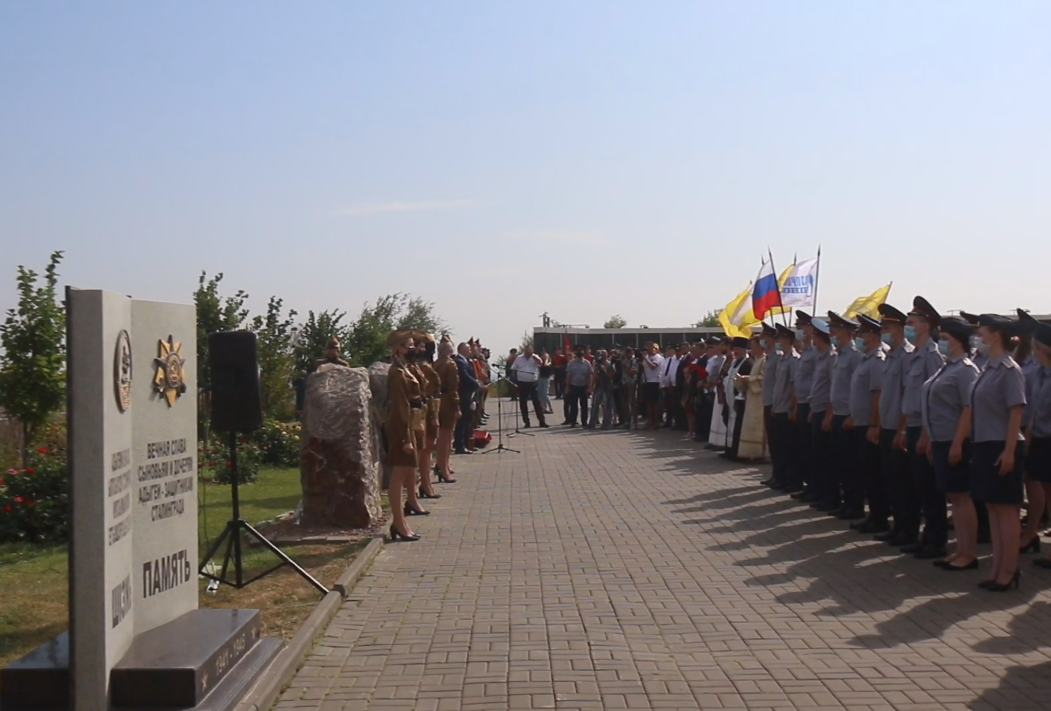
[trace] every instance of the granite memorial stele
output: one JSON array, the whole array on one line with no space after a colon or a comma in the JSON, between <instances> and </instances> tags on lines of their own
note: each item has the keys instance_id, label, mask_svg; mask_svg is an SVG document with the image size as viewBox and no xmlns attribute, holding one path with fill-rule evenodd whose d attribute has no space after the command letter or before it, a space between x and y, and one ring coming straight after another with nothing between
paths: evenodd
<instances>
[{"instance_id":1,"label":"granite memorial stele","mask_svg":"<svg viewBox=\"0 0 1051 711\"><path fill-rule=\"evenodd\" d=\"M3 711L140 709L193 709L208 711L233 708L283 646L280 641L261 637L259 611L242 609L198 610L196 317L194 306L137 300L111 291L70 289L66 290L68 370L68 442L71 528L69 552L69 630L0 671L0 707Z\"/></svg>"}]
</instances>

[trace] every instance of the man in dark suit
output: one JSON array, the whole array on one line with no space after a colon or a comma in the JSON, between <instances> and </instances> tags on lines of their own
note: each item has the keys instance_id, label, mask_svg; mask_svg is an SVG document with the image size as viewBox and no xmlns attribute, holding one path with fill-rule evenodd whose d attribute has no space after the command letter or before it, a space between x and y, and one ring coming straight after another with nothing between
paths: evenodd
<instances>
[{"instance_id":1,"label":"man in dark suit","mask_svg":"<svg viewBox=\"0 0 1051 711\"><path fill-rule=\"evenodd\" d=\"M475 395L480 386L475 374L475 369L469 358L471 351L469 346L465 342L458 345L458 352L454 359L457 365L459 376L459 388L461 415L456 427L454 438L455 454L467 454L469 442L472 436L473 423L474 419L472 409L475 402Z\"/></svg>"}]
</instances>

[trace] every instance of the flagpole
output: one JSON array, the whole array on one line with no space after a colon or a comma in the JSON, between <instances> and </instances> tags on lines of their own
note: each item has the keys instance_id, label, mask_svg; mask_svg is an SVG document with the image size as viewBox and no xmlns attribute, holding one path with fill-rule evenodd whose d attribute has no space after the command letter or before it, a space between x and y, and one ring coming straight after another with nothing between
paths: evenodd
<instances>
[{"instance_id":1,"label":"flagpole","mask_svg":"<svg viewBox=\"0 0 1051 711\"><path fill-rule=\"evenodd\" d=\"M818 288L821 271L820 265L821 251L821 246L820 243L817 252L817 277L815 278L814 289L814 299L813 304L814 316L818 315L817 307L818 301L817 303Z\"/></svg>"},{"instance_id":2,"label":"flagpole","mask_svg":"<svg viewBox=\"0 0 1051 711\"><path fill-rule=\"evenodd\" d=\"M783 300L781 296L779 280L772 256L772 252L768 246L768 255L770 260L771 270L773 274L778 294L778 296L783 324L787 329L788 322L784 311ZM771 321L773 326L774 317L771 313Z\"/></svg>"}]
</instances>

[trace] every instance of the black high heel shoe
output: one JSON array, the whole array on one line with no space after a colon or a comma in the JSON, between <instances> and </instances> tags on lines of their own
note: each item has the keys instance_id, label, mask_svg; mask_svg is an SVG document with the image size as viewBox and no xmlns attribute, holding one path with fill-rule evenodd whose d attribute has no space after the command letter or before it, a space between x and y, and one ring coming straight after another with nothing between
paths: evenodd
<instances>
[{"instance_id":1,"label":"black high heel shoe","mask_svg":"<svg viewBox=\"0 0 1051 711\"><path fill-rule=\"evenodd\" d=\"M448 477L444 472L437 468L435 468L435 472L439 482L449 484L456 483L457 479Z\"/></svg>"},{"instance_id":2,"label":"black high heel shoe","mask_svg":"<svg viewBox=\"0 0 1051 711\"><path fill-rule=\"evenodd\" d=\"M418 495L419 498L428 499L440 499L441 495L436 493L430 494L426 493L424 489L420 487Z\"/></svg>"},{"instance_id":3,"label":"black high heel shoe","mask_svg":"<svg viewBox=\"0 0 1051 711\"><path fill-rule=\"evenodd\" d=\"M406 535L397 530L393 524L390 527L389 535L392 542L400 540L410 542L417 541L421 538L418 534Z\"/></svg>"},{"instance_id":4,"label":"black high heel shoe","mask_svg":"<svg viewBox=\"0 0 1051 711\"><path fill-rule=\"evenodd\" d=\"M1051 559L1045 558L1040 558L1032 561L1033 565L1040 568L1047 569L1051 569Z\"/></svg>"},{"instance_id":5,"label":"black high heel shoe","mask_svg":"<svg viewBox=\"0 0 1051 711\"><path fill-rule=\"evenodd\" d=\"M1040 546L1040 538L1038 533L1037 535L1033 537L1029 543L1020 547L1019 552L1020 554L1033 553L1039 553L1041 549Z\"/></svg>"},{"instance_id":6,"label":"black high heel shoe","mask_svg":"<svg viewBox=\"0 0 1051 711\"><path fill-rule=\"evenodd\" d=\"M404 512L406 516L423 516L430 515L431 511L419 510L415 509L410 506L408 502L406 502L403 508Z\"/></svg>"},{"instance_id":7,"label":"black high heel shoe","mask_svg":"<svg viewBox=\"0 0 1051 711\"><path fill-rule=\"evenodd\" d=\"M1011 588L1018 589L1020 586L1021 570L1017 569L1013 577L1007 583L1001 584L994 581L985 588L988 590L994 592L1002 592L1010 590Z\"/></svg>"},{"instance_id":8,"label":"black high heel shoe","mask_svg":"<svg viewBox=\"0 0 1051 711\"><path fill-rule=\"evenodd\" d=\"M946 561L936 561L935 565L941 569L952 572L970 570L975 570L979 568L979 563L977 557L968 564L961 566L955 565Z\"/></svg>"}]
</instances>

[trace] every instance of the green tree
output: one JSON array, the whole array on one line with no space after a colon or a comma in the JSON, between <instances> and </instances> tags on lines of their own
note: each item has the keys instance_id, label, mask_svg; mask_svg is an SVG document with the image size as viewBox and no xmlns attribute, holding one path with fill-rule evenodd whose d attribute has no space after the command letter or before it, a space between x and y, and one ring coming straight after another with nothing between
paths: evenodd
<instances>
[{"instance_id":1,"label":"green tree","mask_svg":"<svg viewBox=\"0 0 1051 711\"><path fill-rule=\"evenodd\" d=\"M526 346L535 346L534 335L528 332L523 332L523 333L519 347L519 352L523 352Z\"/></svg>"},{"instance_id":2,"label":"green tree","mask_svg":"<svg viewBox=\"0 0 1051 711\"><path fill-rule=\"evenodd\" d=\"M393 330L408 328L420 329L435 334L445 330L445 323L434 313L434 304L421 298L398 293L381 297L373 304L365 303L358 318L350 325L349 350L347 358L353 365L366 367L388 355L386 339Z\"/></svg>"},{"instance_id":3,"label":"green tree","mask_svg":"<svg viewBox=\"0 0 1051 711\"><path fill-rule=\"evenodd\" d=\"M211 379L208 364L209 355L208 334L216 332L240 330L248 319L249 313L245 305L248 295L242 290L237 291L235 295L223 297L219 290L224 275L219 273L209 279L206 273L202 271L194 298L196 308L197 336L198 419L201 436L207 437L210 407Z\"/></svg>"},{"instance_id":4,"label":"green tree","mask_svg":"<svg viewBox=\"0 0 1051 711\"><path fill-rule=\"evenodd\" d=\"M269 300L265 316L254 316L250 326L257 336L262 404L264 415L278 419L286 419L292 415L294 408L294 399L291 385L295 360L293 345L296 311L290 310L283 316L283 300L273 295Z\"/></svg>"},{"instance_id":5,"label":"green tree","mask_svg":"<svg viewBox=\"0 0 1051 711\"><path fill-rule=\"evenodd\" d=\"M709 310L701 321L697 322L693 325L695 328L706 327L717 327L720 325L718 319L719 313L722 311L717 311Z\"/></svg>"},{"instance_id":6,"label":"green tree","mask_svg":"<svg viewBox=\"0 0 1051 711\"><path fill-rule=\"evenodd\" d=\"M6 320L0 328L0 345L3 349L0 359L0 406L22 424L22 463L27 467L29 448L37 433L65 403L66 354L65 349L65 308L57 299L58 267L62 260L63 251L54 251L41 284L37 272L18 266L18 307L8 310Z\"/></svg>"},{"instance_id":7,"label":"green tree","mask_svg":"<svg viewBox=\"0 0 1051 711\"><path fill-rule=\"evenodd\" d=\"M318 312L309 311L306 321L297 326L293 338L293 357L295 372L300 377L313 371L315 361L323 356L328 339L334 336L344 345L344 359L353 362L353 354L351 350L351 327L342 322L346 314L338 310Z\"/></svg>"},{"instance_id":8,"label":"green tree","mask_svg":"<svg viewBox=\"0 0 1051 711\"><path fill-rule=\"evenodd\" d=\"M619 329L627 327L627 321L621 316L619 314L615 314L608 319L604 324L603 328L610 329Z\"/></svg>"}]
</instances>

